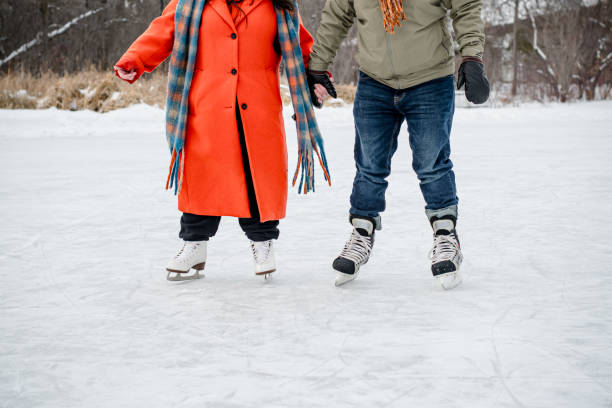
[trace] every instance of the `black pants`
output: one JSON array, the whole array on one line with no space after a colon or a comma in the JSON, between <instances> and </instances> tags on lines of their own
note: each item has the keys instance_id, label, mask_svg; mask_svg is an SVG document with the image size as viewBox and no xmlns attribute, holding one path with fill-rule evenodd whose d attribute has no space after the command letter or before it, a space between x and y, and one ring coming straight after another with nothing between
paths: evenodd
<instances>
[{"instance_id":1,"label":"black pants","mask_svg":"<svg viewBox=\"0 0 612 408\"><path fill-rule=\"evenodd\" d=\"M251 218L240 218L239 223L242 229L250 240L257 242L265 241L279 238L279 221L274 221L260 222L260 216L253 183L243 126L239 110L239 106L236 102L236 118L237 122L247 189ZM208 240L215 235L218 229L221 218L220 216L209 216L183 213L181 220L181 226L179 237L186 241L197 241Z\"/></svg>"}]
</instances>

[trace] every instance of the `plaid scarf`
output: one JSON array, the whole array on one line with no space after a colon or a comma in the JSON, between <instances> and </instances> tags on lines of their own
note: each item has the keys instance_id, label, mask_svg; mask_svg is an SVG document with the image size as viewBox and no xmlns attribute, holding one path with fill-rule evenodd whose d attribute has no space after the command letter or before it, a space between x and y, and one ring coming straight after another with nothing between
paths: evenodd
<instances>
[{"instance_id":1,"label":"plaid scarf","mask_svg":"<svg viewBox=\"0 0 612 408\"><path fill-rule=\"evenodd\" d=\"M175 37L169 72L169 79L166 111L166 135L172 156L166 185L166 189L173 188L176 195L182 188L185 153L184 148L187 135L186 128L188 113L188 100L197 54L202 13L208 0L179 0L175 16ZM298 164L293 180L293 186L300 177L299 192L314 191L314 150L323 169L325 179L331 184L322 138L316 121L306 78L299 38L299 22L297 1L294 1L294 12L280 9L276 9L279 38L293 104L296 115L296 121L298 145Z\"/></svg>"}]
</instances>

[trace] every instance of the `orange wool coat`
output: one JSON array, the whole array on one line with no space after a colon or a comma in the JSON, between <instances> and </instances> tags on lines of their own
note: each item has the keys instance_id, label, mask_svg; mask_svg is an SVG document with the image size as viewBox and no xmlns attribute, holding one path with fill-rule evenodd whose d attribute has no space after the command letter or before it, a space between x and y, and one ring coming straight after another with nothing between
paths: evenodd
<instances>
[{"instance_id":1,"label":"orange wool coat","mask_svg":"<svg viewBox=\"0 0 612 408\"><path fill-rule=\"evenodd\" d=\"M271 0L247 0L240 4L244 14L231 15L225 0L210 0L203 12L196 66L189 97L189 110L185 148L184 179L178 201L179 211L201 215L251 217L235 111L237 100L242 120L255 192L262 222L285 218L288 184L287 154L279 82L279 66L281 58L275 51L273 46L277 33L276 14ZM171 54L174 40L174 19L178 0L172 0L161 16L153 21L148 29L132 45L116 65L127 70L136 69L139 77L144 72L151 72ZM307 66L314 39L305 28L300 26L300 42Z\"/></svg>"}]
</instances>

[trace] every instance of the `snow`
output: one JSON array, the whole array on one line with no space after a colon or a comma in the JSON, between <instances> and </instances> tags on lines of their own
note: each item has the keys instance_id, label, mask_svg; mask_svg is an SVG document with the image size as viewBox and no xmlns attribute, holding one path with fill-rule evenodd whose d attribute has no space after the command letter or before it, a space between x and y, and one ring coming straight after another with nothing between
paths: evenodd
<instances>
[{"instance_id":1,"label":"snow","mask_svg":"<svg viewBox=\"0 0 612 408\"><path fill-rule=\"evenodd\" d=\"M165 281L164 265L179 246L175 198L163 190L168 163L161 110L140 105L106 114L59 111L0 111L0 407L365 407L483 407L610 407L612 403L612 205L612 102L458 110L453 133L454 158L461 201L459 230L465 255L465 284L446 293L431 280L426 257L431 239L411 161L405 127L394 161L382 231L378 233L373 257L356 282L335 289L330 264L350 234L346 215L354 167L352 160L353 127L351 108L325 109L318 113L333 177L333 189L325 187L319 169L316 195L300 196L292 189L277 249L279 273L268 283L253 275L248 243L234 219L224 219L217 237L211 241L204 280L176 284ZM291 170L295 164L295 136L289 110L285 111Z\"/></svg>"}]
</instances>

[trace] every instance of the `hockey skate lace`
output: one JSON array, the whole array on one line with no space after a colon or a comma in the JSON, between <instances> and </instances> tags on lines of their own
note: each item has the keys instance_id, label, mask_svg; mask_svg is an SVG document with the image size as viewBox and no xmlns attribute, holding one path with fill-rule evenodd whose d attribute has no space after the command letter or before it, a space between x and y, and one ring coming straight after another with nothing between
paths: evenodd
<instances>
[{"instance_id":1,"label":"hockey skate lace","mask_svg":"<svg viewBox=\"0 0 612 408\"><path fill-rule=\"evenodd\" d=\"M372 247L372 242L371 237L364 236L360 235L357 231L353 231L349 240L346 244L340 255L340 257L351 260L356 264L361 264L368 260Z\"/></svg>"},{"instance_id":2,"label":"hockey skate lace","mask_svg":"<svg viewBox=\"0 0 612 408\"><path fill-rule=\"evenodd\" d=\"M428 255L429 258L434 264L443 261L448 260L452 260L455 256L459 250L459 245L453 233L449 235L439 235L434 237L434 242L432 247Z\"/></svg>"},{"instance_id":3,"label":"hockey skate lace","mask_svg":"<svg viewBox=\"0 0 612 408\"><path fill-rule=\"evenodd\" d=\"M270 254L271 246L271 241L267 241L257 246L255 242L251 242L251 247L256 263L260 264L265 262Z\"/></svg>"}]
</instances>

